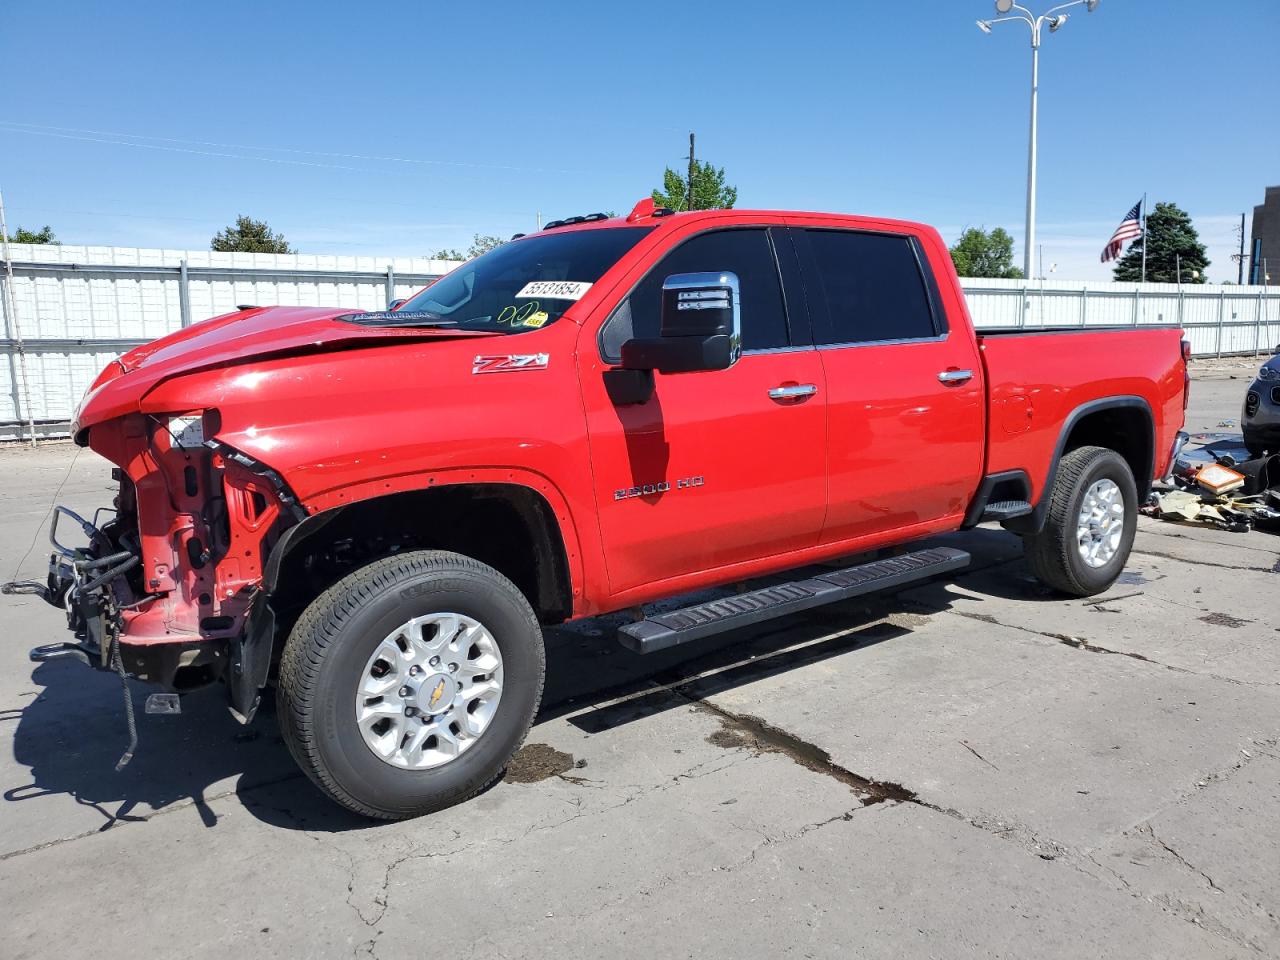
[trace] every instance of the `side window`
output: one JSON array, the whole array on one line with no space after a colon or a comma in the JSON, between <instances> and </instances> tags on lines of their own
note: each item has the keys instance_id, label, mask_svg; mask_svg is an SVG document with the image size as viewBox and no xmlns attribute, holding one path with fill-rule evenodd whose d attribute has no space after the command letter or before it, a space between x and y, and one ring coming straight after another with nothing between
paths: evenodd
<instances>
[{"instance_id":1,"label":"side window","mask_svg":"<svg viewBox=\"0 0 1280 960\"><path fill-rule=\"evenodd\" d=\"M712 271L730 271L736 273L740 281L741 319L744 350L784 347L789 344L787 320L776 259L765 228L722 230L699 235L684 242L655 265L611 316L602 333L601 346L604 359L613 363L619 360L621 344L630 338L649 338L659 336L661 288L665 278L673 274Z\"/></svg>"},{"instance_id":2,"label":"side window","mask_svg":"<svg viewBox=\"0 0 1280 960\"><path fill-rule=\"evenodd\" d=\"M937 335L930 298L915 246L909 237L863 232L807 229L805 233L817 282L806 277L809 287L824 298L827 308L815 317L815 339L818 344L856 343L925 338Z\"/></svg>"}]
</instances>

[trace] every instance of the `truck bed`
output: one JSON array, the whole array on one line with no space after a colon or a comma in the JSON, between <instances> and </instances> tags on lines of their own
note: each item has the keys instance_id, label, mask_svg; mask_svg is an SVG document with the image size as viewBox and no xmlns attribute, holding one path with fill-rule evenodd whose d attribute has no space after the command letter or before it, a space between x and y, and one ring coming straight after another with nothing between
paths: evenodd
<instances>
[{"instance_id":1,"label":"truck bed","mask_svg":"<svg viewBox=\"0 0 1280 960\"><path fill-rule=\"evenodd\" d=\"M1150 465L1135 474L1141 488L1167 471L1169 453L1182 420L1184 400L1184 370L1181 358L1181 330L1174 326L1009 328L978 331L977 339L986 375L990 423L987 436L986 475L1022 469L1028 475L1032 503L1040 501L1052 464L1056 463L1066 425L1101 398L1129 402L1136 408L1147 405L1157 435L1151 437Z\"/></svg>"}]
</instances>

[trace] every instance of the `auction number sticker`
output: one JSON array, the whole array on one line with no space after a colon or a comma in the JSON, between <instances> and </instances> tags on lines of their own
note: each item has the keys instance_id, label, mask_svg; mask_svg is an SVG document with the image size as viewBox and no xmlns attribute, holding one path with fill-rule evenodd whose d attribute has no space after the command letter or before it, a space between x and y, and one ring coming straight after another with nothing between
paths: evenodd
<instances>
[{"instance_id":1,"label":"auction number sticker","mask_svg":"<svg viewBox=\"0 0 1280 960\"><path fill-rule=\"evenodd\" d=\"M589 282L565 281L533 281L528 283L516 294L516 298L538 298L571 300L575 301L580 299L593 285Z\"/></svg>"}]
</instances>

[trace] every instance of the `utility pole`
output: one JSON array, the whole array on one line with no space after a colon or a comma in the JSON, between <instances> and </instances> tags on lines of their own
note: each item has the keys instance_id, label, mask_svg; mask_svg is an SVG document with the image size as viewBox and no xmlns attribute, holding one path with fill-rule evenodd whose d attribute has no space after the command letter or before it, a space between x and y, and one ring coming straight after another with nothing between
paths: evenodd
<instances>
[{"instance_id":1,"label":"utility pole","mask_svg":"<svg viewBox=\"0 0 1280 960\"><path fill-rule=\"evenodd\" d=\"M695 134L690 131L689 140L690 145L688 158L689 162L687 186L687 193L686 210L693 210L694 188L694 180L696 167L695 154Z\"/></svg>"},{"instance_id":2,"label":"utility pole","mask_svg":"<svg viewBox=\"0 0 1280 960\"><path fill-rule=\"evenodd\" d=\"M1239 232L1238 274L1237 285L1243 285L1243 266L1245 258L1245 213L1242 211Z\"/></svg>"}]
</instances>

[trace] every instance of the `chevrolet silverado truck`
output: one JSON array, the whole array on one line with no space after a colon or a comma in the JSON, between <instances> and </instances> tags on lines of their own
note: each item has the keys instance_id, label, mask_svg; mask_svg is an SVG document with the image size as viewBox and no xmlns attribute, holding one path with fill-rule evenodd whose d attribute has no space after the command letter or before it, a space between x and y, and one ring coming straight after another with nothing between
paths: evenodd
<instances>
[{"instance_id":1,"label":"chevrolet silverado truck","mask_svg":"<svg viewBox=\"0 0 1280 960\"><path fill-rule=\"evenodd\" d=\"M73 439L114 463L119 495L90 520L56 507L49 581L6 585L9 592L39 593L66 613L75 638L31 651L35 661L71 656L177 694L220 682L237 717L247 723L270 684L287 748L318 789L354 812L387 820L424 814L471 797L499 777L533 723L544 684L543 626L630 610L618 639L639 654L963 568L970 558L957 548L911 542L994 520L1022 538L1032 572L1063 595L1094 595L1114 583L1132 547L1139 504L1171 464L1187 404L1187 346L1176 328L1013 329L975 333L946 245L935 230L918 223L830 214L726 210L674 213L643 200L626 217L574 216L497 247L384 312L257 306L199 323L120 356L90 386L72 422ZM740 591L707 600L706 588L735 584ZM672 610L671 598L701 591L700 600Z\"/></svg>"}]
</instances>

